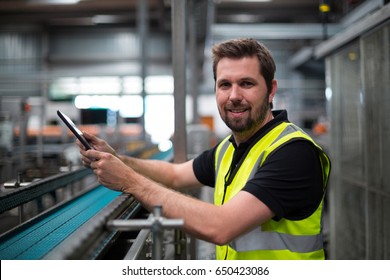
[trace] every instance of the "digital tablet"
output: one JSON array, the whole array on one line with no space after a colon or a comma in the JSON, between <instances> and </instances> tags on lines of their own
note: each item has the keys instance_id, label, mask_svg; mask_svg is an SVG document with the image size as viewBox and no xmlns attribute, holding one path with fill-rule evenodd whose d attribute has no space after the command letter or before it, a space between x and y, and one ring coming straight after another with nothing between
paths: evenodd
<instances>
[{"instance_id":1,"label":"digital tablet","mask_svg":"<svg viewBox=\"0 0 390 280\"><path fill-rule=\"evenodd\" d=\"M85 147L87 150L92 148L88 142L83 135L83 133L81 132L70 118L59 110L57 110L57 114L61 119L67 126L72 132L80 141Z\"/></svg>"}]
</instances>

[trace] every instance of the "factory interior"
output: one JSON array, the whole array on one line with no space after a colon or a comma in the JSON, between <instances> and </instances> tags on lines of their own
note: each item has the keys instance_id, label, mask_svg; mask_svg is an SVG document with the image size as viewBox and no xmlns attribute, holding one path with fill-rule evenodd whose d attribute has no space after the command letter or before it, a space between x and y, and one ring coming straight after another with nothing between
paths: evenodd
<instances>
[{"instance_id":1,"label":"factory interior","mask_svg":"<svg viewBox=\"0 0 390 280\"><path fill-rule=\"evenodd\" d=\"M153 221L162 214L158 206L151 214L131 195L114 192L100 185L92 171L82 165L74 136L58 117L57 110L66 113L79 128L106 140L121 153L140 158L179 162L194 158L226 137L230 132L219 116L215 99L215 85L212 69L211 49L214 44L234 38L252 37L268 46L275 60L278 89L274 101L274 109L287 109L289 120L304 129L329 155L332 165L325 201L324 236L326 260L390 260L390 162L390 114L390 35L390 0L270 0L266 1L204 0L0 0L0 260L74 259L79 260L136 260L158 259L207 260L215 258L214 245L195 238L180 230L181 221L172 221L171 225L154 232ZM201 191L188 194L212 202L214 190L205 186Z\"/></svg>"}]
</instances>

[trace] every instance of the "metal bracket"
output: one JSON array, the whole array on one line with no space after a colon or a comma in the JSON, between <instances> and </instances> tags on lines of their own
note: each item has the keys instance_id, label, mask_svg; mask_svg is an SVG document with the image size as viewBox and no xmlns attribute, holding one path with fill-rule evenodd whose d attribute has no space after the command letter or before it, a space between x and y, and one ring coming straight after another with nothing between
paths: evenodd
<instances>
[{"instance_id":1,"label":"metal bracket","mask_svg":"<svg viewBox=\"0 0 390 280\"><path fill-rule=\"evenodd\" d=\"M131 231L145 229L150 229L153 237L152 256L153 260L158 260L162 259L163 243L163 235L165 229L174 229L182 227L184 224L184 219L167 219L162 216L162 206L158 205L153 208L153 214L149 219L145 220L112 220L107 222L107 226L110 228L121 231Z\"/></svg>"}]
</instances>

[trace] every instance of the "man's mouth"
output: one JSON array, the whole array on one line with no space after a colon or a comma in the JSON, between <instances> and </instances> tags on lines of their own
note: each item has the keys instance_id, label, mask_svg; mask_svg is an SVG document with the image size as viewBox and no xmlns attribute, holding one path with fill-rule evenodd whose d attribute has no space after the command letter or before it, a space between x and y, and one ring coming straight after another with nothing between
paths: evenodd
<instances>
[{"instance_id":1,"label":"man's mouth","mask_svg":"<svg viewBox=\"0 0 390 280\"><path fill-rule=\"evenodd\" d=\"M229 109L228 111L232 112L233 113L241 113L247 110L245 109Z\"/></svg>"},{"instance_id":2,"label":"man's mouth","mask_svg":"<svg viewBox=\"0 0 390 280\"><path fill-rule=\"evenodd\" d=\"M228 109L227 111L234 117L241 117L246 111L247 113L247 109L245 108L235 108L233 109Z\"/></svg>"}]
</instances>

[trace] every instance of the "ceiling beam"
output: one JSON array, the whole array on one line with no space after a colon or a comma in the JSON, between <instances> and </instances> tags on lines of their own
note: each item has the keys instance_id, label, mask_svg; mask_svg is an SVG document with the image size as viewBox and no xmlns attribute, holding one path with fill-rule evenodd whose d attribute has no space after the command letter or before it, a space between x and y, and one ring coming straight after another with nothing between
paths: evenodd
<instances>
[{"instance_id":1,"label":"ceiling beam","mask_svg":"<svg viewBox=\"0 0 390 280\"><path fill-rule=\"evenodd\" d=\"M324 34L324 25L320 24L296 23L298 24L287 23L289 24L214 24L211 29L212 36L217 39L221 39L239 37L249 37L257 39L322 39ZM337 24L327 24L326 27L327 36L332 36L341 30L341 27Z\"/></svg>"}]
</instances>

